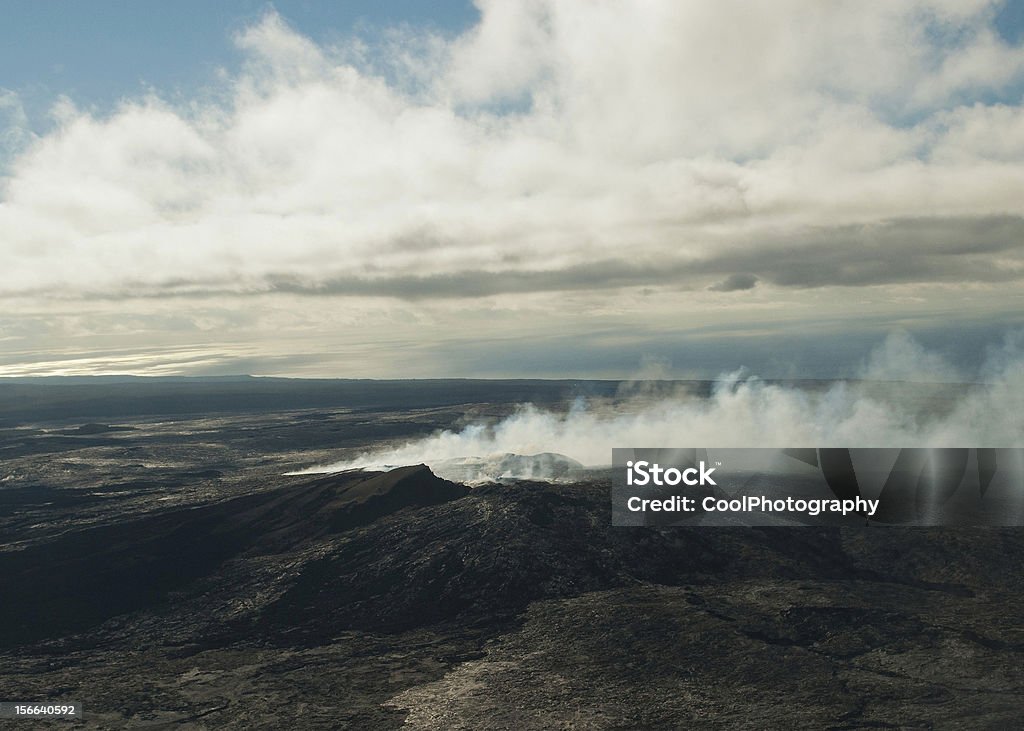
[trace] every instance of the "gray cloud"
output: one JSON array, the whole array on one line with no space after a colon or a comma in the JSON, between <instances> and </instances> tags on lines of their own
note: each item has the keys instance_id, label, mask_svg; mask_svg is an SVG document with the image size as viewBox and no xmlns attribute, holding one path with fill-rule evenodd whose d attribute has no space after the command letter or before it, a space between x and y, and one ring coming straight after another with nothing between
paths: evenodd
<instances>
[{"instance_id":1,"label":"gray cloud","mask_svg":"<svg viewBox=\"0 0 1024 731\"><path fill-rule=\"evenodd\" d=\"M707 270L738 269L755 272L766 281L781 287L864 286L899 283L942 282L970 282L993 283L1021 280L1024 275L1024 219L1016 216L903 219L876 224L814 229L793 234L784 240L768 240L761 245L727 253L703 264Z\"/></svg>"},{"instance_id":2,"label":"gray cloud","mask_svg":"<svg viewBox=\"0 0 1024 731\"><path fill-rule=\"evenodd\" d=\"M249 281L168 279L157 283L127 283L120 289L89 293L91 299L233 296L247 296L277 293L310 296L388 297L407 300L458 299L543 292L599 291L635 287L665 287L722 292L752 290L760 281L783 288L858 287L893 284L950 282L994 284L1024 280L1024 218L1015 216L901 219L866 225L809 228L783 237L766 237L755 243L744 241L724 245L702 258L613 258L543 270L512 268L455 271L430 275L416 275L379 270L363 274L300 276L289 273L270 274Z\"/></svg>"},{"instance_id":3,"label":"gray cloud","mask_svg":"<svg viewBox=\"0 0 1024 731\"><path fill-rule=\"evenodd\" d=\"M745 273L736 273L719 282L707 288L711 291L722 292L741 291L753 289L757 284L759 280L757 276Z\"/></svg>"}]
</instances>

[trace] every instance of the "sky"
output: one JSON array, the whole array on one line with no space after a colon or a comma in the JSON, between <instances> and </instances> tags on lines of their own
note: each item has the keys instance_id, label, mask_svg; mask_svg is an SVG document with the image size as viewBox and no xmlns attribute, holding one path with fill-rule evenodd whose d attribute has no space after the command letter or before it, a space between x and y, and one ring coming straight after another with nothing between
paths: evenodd
<instances>
[{"instance_id":1,"label":"sky","mask_svg":"<svg viewBox=\"0 0 1024 731\"><path fill-rule=\"evenodd\" d=\"M707 377L744 367L768 377L813 378L856 374L876 344L902 333L967 372L1024 329L1024 3L980 0L679 2L675 0L481 0L477 2L157 2L0 0L0 375L100 374L183 375L257 374L303 377Z\"/></svg>"}]
</instances>

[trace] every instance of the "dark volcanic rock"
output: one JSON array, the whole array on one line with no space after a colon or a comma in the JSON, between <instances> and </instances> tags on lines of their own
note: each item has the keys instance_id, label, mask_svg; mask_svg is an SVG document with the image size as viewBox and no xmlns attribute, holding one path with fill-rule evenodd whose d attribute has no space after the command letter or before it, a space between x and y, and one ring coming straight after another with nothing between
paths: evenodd
<instances>
[{"instance_id":1,"label":"dark volcanic rock","mask_svg":"<svg viewBox=\"0 0 1024 731\"><path fill-rule=\"evenodd\" d=\"M467 495L469 491L466 487L437 477L423 464L396 469L345 485L343 490L327 504L326 509L331 514L330 524L333 529L340 530L360 525L405 508L442 504ZM331 484L329 477L324 482Z\"/></svg>"},{"instance_id":2,"label":"dark volcanic rock","mask_svg":"<svg viewBox=\"0 0 1024 731\"><path fill-rule=\"evenodd\" d=\"M612 527L608 483L556 485L523 482L464 489L416 466L385 473L348 473L309 479L266 492L67 535L0 558L8 593L0 614L9 651L0 657L10 697L47 697L53 687L85 701L93 728L175 723L197 728L563 728L1011 728L1024 708L1024 634L1018 624L1024 534L1020 530Z\"/></svg>"},{"instance_id":3,"label":"dark volcanic rock","mask_svg":"<svg viewBox=\"0 0 1024 731\"><path fill-rule=\"evenodd\" d=\"M45 543L14 552L0 553L0 573L5 583L5 601L0 602L0 646L28 642L81 630L112 617L163 602L169 593L215 571L223 562L240 555L281 553L334 532L368 523L390 513L435 504L465 496L467 488L436 477L421 464L384 473L351 473L321 478L274 490L194 508L171 510L124 523L72 532Z\"/></svg>"},{"instance_id":4,"label":"dark volcanic rock","mask_svg":"<svg viewBox=\"0 0 1024 731\"><path fill-rule=\"evenodd\" d=\"M334 474L270 493L239 499L236 504L226 503L231 531L251 536L254 549L260 552L269 553L295 549L325 535L370 523L379 518L403 509L434 505L463 497L469 493L469 488L437 477L423 464L395 469L385 473L353 472Z\"/></svg>"},{"instance_id":5,"label":"dark volcanic rock","mask_svg":"<svg viewBox=\"0 0 1024 731\"><path fill-rule=\"evenodd\" d=\"M465 499L409 514L389 517L339 536L326 553L303 568L294 585L257 618L261 631L273 636L286 625L291 639L310 633L310 642L350 628L395 631L439 621L496 623L516 616L532 601L648 582L671 585L765 575L835 579L875 578L879 573L845 553L840 532L826 529L618 528L611 525L608 484L562 485L525 482L476 488Z\"/></svg>"},{"instance_id":6,"label":"dark volcanic rock","mask_svg":"<svg viewBox=\"0 0 1024 731\"><path fill-rule=\"evenodd\" d=\"M522 625L489 646L484 657L466 662L436 682L418 686L396 696L389 705L408 712L404 728L415 729L688 728L747 729L830 728L1016 728L1024 696L1019 684L1021 647L1009 651L992 643L992 635L1010 626L997 601L975 601L893 584L750 580L689 587L639 586L532 604ZM956 620L965 607L991 623L985 635L977 635Z\"/></svg>"}]
</instances>

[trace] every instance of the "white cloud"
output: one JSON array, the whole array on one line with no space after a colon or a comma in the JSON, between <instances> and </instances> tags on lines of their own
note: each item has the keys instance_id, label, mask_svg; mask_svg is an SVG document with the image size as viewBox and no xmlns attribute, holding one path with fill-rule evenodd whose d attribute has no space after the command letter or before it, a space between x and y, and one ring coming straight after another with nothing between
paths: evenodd
<instances>
[{"instance_id":1,"label":"white cloud","mask_svg":"<svg viewBox=\"0 0 1024 731\"><path fill-rule=\"evenodd\" d=\"M527 297L531 289L683 288L689 309L731 311L739 297L756 309L794 300L779 287L888 285L891 300L917 293L901 288L962 278L993 286L983 310L1009 309L1024 272L1008 218L1024 215L1024 112L1019 99L1024 53L994 34L992 2L677 2L673 0L486 0L479 25L454 40L406 29L385 35L381 46L319 46L272 13L234 38L246 61L217 88L174 104L154 91L102 116L59 99L53 129L36 139L21 137L0 191L0 296L79 298L309 291L432 298L480 294L506 280L502 307L543 310ZM577 326L619 305L596 294L577 312L558 312ZM870 257L876 231L906 232L885 238L884 266L857 269L856 249ZM769 259L789 248L784 261L828 272L821 277L783 276ZM5 92L0 102L16 135L28 128L15 96ZM850 315L852 297L836 296L820 305ZM715 291L734 273L759 286ZM676 308L681 296L673 295L644 307ZM453 323L434 311L439 332ZM609 277L619 260L629 276ZM650 315L664 321L675 309Z\"/></svg>"},{"instance_id":2,"label":"white cloud","mask_svg":"<svg viewBox=\"0 0 1024 731\"><path fill-rule=\"evenodd\" d=\"M128 102L105 118L61 104L59 125L13 162L0 205L0 242L6 265L0 291L110 292L176 282L260 291L268 276L286 275L315 282L325 276L383 277L510 269L556 269L623 253L639 259L707 259L728 242L756 242L762 232L919 216L1020 214L1024 191L1019 107L960 98L1001 88L1021 75L1024 57L992 33L989 3L786 3L530 2L483 2L481 24L446 45L432 38L422 71L431 84L415 93L346 61L361 54L319 47L272 13L234 39L249 60L221 96L177 108L155 96ZM916 114L911 127L892 121ZM512 103L504 115L490 105Z\"/></svg>"}]
</instances>

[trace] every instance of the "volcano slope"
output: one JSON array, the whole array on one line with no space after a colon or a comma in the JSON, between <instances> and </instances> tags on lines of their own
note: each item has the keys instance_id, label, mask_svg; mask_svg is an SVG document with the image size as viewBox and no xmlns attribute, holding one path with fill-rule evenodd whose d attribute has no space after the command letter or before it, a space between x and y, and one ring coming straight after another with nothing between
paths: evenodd
<instances>
[{"instance_id":1,"label":"volcano slope","mask_svg":"<svg viewBox=\"0 0 1024 731\"><path fill-rule=\"evenodd\" d=\"M734 728L1006 728L1018 723L1024 704L1024 630L1020 625L1024 536L1019 530L611 527L608 481L550 485L520 481L469 488L437 478L422 464L385 473L345 473L323 477L283 477L263 491L199 505L175 506L111 524L81 527L0 554L0 677L10 700L77 699L86 705L85 727L216 728Z\"/></svg>"}]
</instances>

